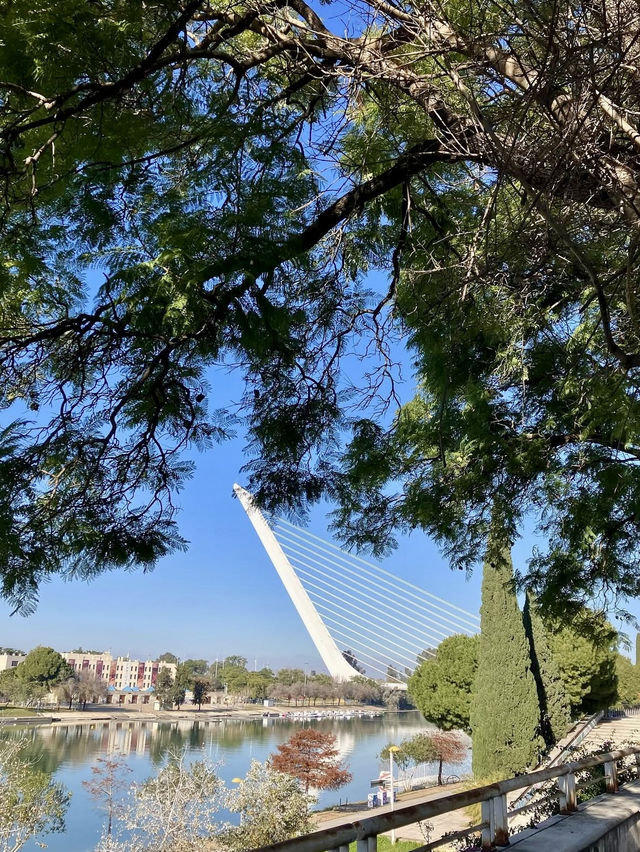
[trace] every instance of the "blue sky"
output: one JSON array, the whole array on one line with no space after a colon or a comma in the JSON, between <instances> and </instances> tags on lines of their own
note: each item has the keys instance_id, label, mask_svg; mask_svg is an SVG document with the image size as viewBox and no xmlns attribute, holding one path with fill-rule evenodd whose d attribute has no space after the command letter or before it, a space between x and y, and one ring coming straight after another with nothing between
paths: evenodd
<instances>
[{"instance_id":1,"label":"blue sky","mask_svg":"<svg viewBox=\"0 0 640 852\"><path fill-rule=\"evenodd\" d=\"M54 580L42 586L38 611L30 617L9 616L9 606L0 602L0 645L29 649L41 643L62 651L78 646L146 658L170 650L182 658L203 657L211 661L234 653L247 657L251 666L294 666L324 671L324 667L277 575L232 490L234 482L244 483L240 469L247 460L244 451L245 439L241 436L194 457L197 471L178 497L180 533L191 542L187 553L177 553L161 561L153 572L112 572L88 582ZM460 572L451 572L433 544L420 532L403 538L398 549L383 564L386 569L463 608L478 612L480 599L480 576L467 580ZM218 373L213 378L212 406L240 397L238 381ZM309 520L310 531L327 538L327 505L316 507Z\"/></svg>"},{"instance_id":2,"label":"blue sky","mask_svg":"<svg viewBox=\"0 0 640 852\"><path fill-rule=\"evenodd\" d=\"M10 616L7 604L0 604L2 621L0 644L29 649L38 644L48 644L60 650L78 646L146 657L170 650L182 657L203 657L209 660L235 653L248 657L251 665L279 667L290 665L325 670L291 602L238 501L232 495L233 481L243 481L239 470L245 460L242 450L245 441L237 439L198 457L196 474L179 497L181 533L190 541L189 551L164 558L151 574L111 572L89 583L53 581L42 586L39 608L33 617ZM479 576L467 582L462 574L450 571L431 542L421 533L404 538L398 550L382 563L385 568L464 608L477 611L479 606ZM327 536L326 505L313 512L308 528L320 536Z\"/></svg>"},{"instance_id":3,"label":"blue sky","mask_svg":"<svg viewBox=\"0 0 640 852\"><path fill-rule=\"evenodd\" d=\"M178 497L180 533L191 542L187 553L177 553L161 561L153 572L110 572L88 583L54 580L41 587L40 607L32 617L9 616L9 606L0 601L0 644L28 650L41 643L63 651L79 646L137 657L155 657L168 649L182 658L204 658L210 661L232 654L246 656L250 666L279 668L289 666L325 671L323 664L232 489L234 482L244 483L240 468L248 461L244 453L245 439L241 436L194 457L197 471ZM468 579L460 572L451 571L434 544L421 532L402 537L398 549L381 564L388 570L463 609L479 612L481 572ZM218 373L213 376L212 406L239 399L241 387L235 378ZM310 516L308 528L317 535L328 538L327 505L317 507ZM514 565L523 567L534 543L529 534L517 542L513 551ZM640 616L640 609L634 601L630 610ZM405 395L411 392L411 382L407 379ZM632 638L634 629L626 627Z\"/></svg>"}]
</instances>

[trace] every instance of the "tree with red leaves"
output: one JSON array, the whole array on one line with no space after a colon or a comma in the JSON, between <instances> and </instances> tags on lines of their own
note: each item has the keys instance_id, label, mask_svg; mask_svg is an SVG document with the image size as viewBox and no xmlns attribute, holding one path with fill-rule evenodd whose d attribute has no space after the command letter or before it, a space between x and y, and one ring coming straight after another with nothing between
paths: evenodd
<instances>
[{"instance_id":1,"label":"tree with red leaves","mask_svg":"<svg viewBox=\"0 0 640 852\"><path fill-rule=\"evenodd\" d=\"M275 770L293 776L301 782L306 793L310 788L321 789L336 789L348 783L353 777L339 758L339 752L335 747L336 739L333 734L311 729L304 729L297 732L285 743L278 746L278 751L270 756L270 765Z\"/></svg>"},{"instance_id":2,"label":"tree with red leaves","mask_svg":"<svg viewBox=\"0 0 640 852\"><path fill-rule=\"evenodd\" d=\"M459 733L451 731L437 731L429 735L435 754L435 759L439 762L438 773L438 785L442 785L442 771L443 763L456 764L463 762L467 753L467 748Z\"/></svg>"}]
</instances>

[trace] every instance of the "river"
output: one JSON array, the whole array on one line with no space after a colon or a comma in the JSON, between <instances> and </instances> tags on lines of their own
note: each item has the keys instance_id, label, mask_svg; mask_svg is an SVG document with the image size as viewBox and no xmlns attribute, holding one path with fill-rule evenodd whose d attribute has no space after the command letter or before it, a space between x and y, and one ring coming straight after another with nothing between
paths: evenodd
<instances>
[{"instance_id":1,"label":"river","mask_svg":"<svg viewBox=\"0 0 640 852\"><path fill-rule=\"evenodd\" d=\"M72 792L72 798L66 821L67 829L65 835L53 834L42 838L51 852L92 852L98 840L104 816L81 783L91 778L91 767L98 756L117 753L123 755L132 771L129 777L134 784L154 775L166 761L168 752L185 749L191 759L207 759L215 765L220 776L230 787L232 778L245 776L252 760L264 761L301 726L312 726L335 734L339 751L354 779L340 790L321 792L317 807L322 808L341 803L365 800L370 791L370 781L378 777L380 769L385 769L377 755L388 742L396 743L430 727L417 712L390 713L381 716L298 721L269 718L254 720L221 719L216 721L136 722L111 722L25 729L41 766L49 771ZM468 760L463 766L445 767L445 774L465 775L470 769ZM16 736L19 729L5 729L4 735ZM39 847L32 841L25 849L34 852Z\"/></svg>"}]
</instances>

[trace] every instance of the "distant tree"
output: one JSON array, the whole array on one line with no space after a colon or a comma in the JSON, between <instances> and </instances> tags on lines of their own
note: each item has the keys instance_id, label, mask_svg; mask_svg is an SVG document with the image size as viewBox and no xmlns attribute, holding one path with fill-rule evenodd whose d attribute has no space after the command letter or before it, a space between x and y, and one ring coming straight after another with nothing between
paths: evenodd
<instances>
[{"instance_id":1,"label":"distant tree","mask_svg":"<svg viewBox=\"0 0 640 852\"><path fill-rule=\"evenodd\" d=\"M393 665L389 664L387 667L386 677L387 681L395 681L393 682L401 681L402 679L399 672Z\"/></svg>"},{"instance_id":2,"label":"distant tree","mask_svg":"<svg viewBox=\"0 0 640 852\"><path fill-rule=\"evenodd\" d=\"M203 676L207 673L208 667L207 661L203 659L186 659L181 664L189 675L191 684L196 676Z\"/></svg>"},{"instance_id":3,"label":"distant tree","mask_svg":"<svg viewBox=\"0 0 640 852\"><path fill-rule=\"evenodd\" d=\"M262 669L262 670L248 673L246 685L247 692L249 696L255 699L265 698L274 680L273 674L270 669Z\"/></svg>"},{"instance_id":4,"label":"distant tree","mask_svg":"<svg viewBox=\"0 0 640 852\"><path fill-rule=\"evenodd\" d=\"M408 681L408 692L425 719L443 730L461 729L470 734L470 716L471 694L476 671L479 637L457 634L444 639L436 649L435 656L422 662Z\"/></svg>"},{"instance_id":5,"label":"distant tree","mask_svg":"<svg viewBox=\"0 0 640 852\"><path fill-rule=\"evenodd\" d=\"M193 681L192 690L193 694L192 703L197 704L200 711L201 705L208 692L210 691L211 686L209 681L203 678L197 678Z\"/></svg>"},{"instance_id":6,"label":"distant tree","mask_svg":"<svg viewBox=\"0 0 640 852\"><path fill-rule=\"evenodd\" d=\"M462 762L466 757L468 749L459 733L448 731L427 731L419 733L408 739L404 740L397 746L398 750L393 753L393 762L405 771L411 764L415 766L426 763L438 762L438 784L442 785L442 769L444 763L456 764ZM380 753L380 758L386 762L390 760L391 744L387 744Z\"/></svg>"},{"instance_id":7,"label":"distant tree","mask_svg":"<svg viewBox=\"0 0 640 852\"><path fill-rule=\"evenodd\" d=\"M294 683L300 682L304 682L305 678L304 672L302 669L288 668L283 668L278 671L276 675L276 682L286 686L290 686Z\"/></svg>"},{"instance_id":8,"label":"distant tree","mask_svg":"<svg viewBox=\"0 0 640 852\"><path fill-rule=\"evenodd\" d=\"M241 694L247 685L249 674L245 666L234 664L227 665L227 660L220 676L229 693L236 694ZM244 659L235 657L234 659Z\"/></svg>"},{"instance_id":9,"label":"distant tree","mask_svg":"<svg viewBox=\"0 0 640 852\"><path fill-rule=\"evenodd\" d=\"M636 633L636 645L635 664L640 670L640 633Z\"/></svg>"},{"instance_id":10,"label":"distant tree","mask_svg":"<svg viewBox=\"0 0 640 852\"><path fill-rule=\"evenodd\" d=\"M529 646L516 596L510 550L506 534L495 521L487 547L483 573L481 615L481 632L478 650L478 663L472 695L470 719L473 740L472 761L474 776L483 779L496 773L513 774L524 770L537 760L542 741L539 736L540 714L536 684L532 673Z\"/></svg>"},{"instance_id":11,"label":"distant tree","mask_svg":"<svg viewBox=\"0 0 640 852\"><path fill-rule=\"evenodd\" d=\"M100 654L104 652L93 649L95 650L91 650L83 649L80 645L80 647L73 649L67 653L82 654Z\"/></svg>"},{"instance_id":12,"label":"distant tree","mask_svg":"<svg viewBox=\"0 0 640 852\"><path fill-rule=\"evenodd\" d=\"M25 688L24 682L16 677L16 668L12 668L0 671L0 695L4 701L17 701L22 699Z\"/></svg>"},{"instance_id":13,"label":"distant tree","mask_svg":"<svg viewBox=\"0 0 640 852\"><path fill-rule=\"evenodd\" d=\"M221 677L222 663L216 660L209 666L207 674L208 679L211 685L211 690L218 690L222 689L224 685Z\"/></svg>"},{"instance_id":14,"label":"distant tree","mask_svg":"<svg viewBox=\"0 0 640 852\"><path fill-rule=\"evenodd\" d=\"M113 828L113 823L122 808L121 795L130 785L126 774L133 771L126 763L122 755L114 754L107 756L98 756L91 768L92 775L91 779L82 782L83 786L96 801L99 807L105 811L107 815L106 835L111 836Z\"/></svg>"},{"instance_id":15,"label":"distant tree","mask_svg":"<svg viewBox=\"0 0 640 852\"><path fill-rule=\"evenodd\" d=\"M277 771L296 777L301 783L306 794L310 787L317 789L336 789L351 781L352 775L340 760L339 753L335 747L336 738L333 734L313 729L303 729L293 734L286 743L277 746L278 751L269 757L271 767Z\"/></svg>"},{"instance_id":16,"label":"distant tree","mask_svg":"<svg viewBox=\"0 0 640 852\"><path fill-rule=\"evenodd\" d=\"M0 741L0 852L16 852L29 841L43 835L64 832L64 819L69 804L70 796L59 782L52 781L49 774L39 769L36 761L26 757L30 746L28 738L24 736L15 739Z\"/></svg>"},{"instance_id":17,"label":"distant tree","mask_svg":"<svg viewBox=\"0 0 640 852\"><path fill-rule=\"evenodd\" d=\"M413 761L412 757L408 752L405 747L408 741L406 741L398 745L391 743L386 744L379 753L379 758L388 766L393 749L398 749L393 752L393 759L394 765L398 766L401 770L406 770ZM426 762L433 759L433 752ZM423 761L416 761L419 763Z\"/></svg>"},{"instance_id":18,"label":"distant tree","mask_svg":"<svg viewBox=\"0 0 640 852\"><path fill-rule=\"evenodd\" d=\"M4 654L12 656L25 656L26 654L24 651L9 647L0 647L0 654Z\"/></svg>"},{"instance_id":19,"label":"distant tree","mask_svg":"<svg viewBox=\"0 0 640 852\"><path fill-rule=\"evenodd\" d=\"M231 812L240 814L240 825L227 830L221 837L222 845L231 852L242 852L293 838L314 831L314 822L309 808L315 799L302 791L298 781L289 774L277 771L268 765L253 761L244 780L227 796L227 807Z\"/></svg>"},{"instance_id":20,"label":"distant tree","mask_svg":"<svg viewBox=\"0 0 640 852\"><path fill-rule=\"evenodd\" d=\"M107 695L108 687L106 683L98 676L94 673L87 670L83 670L77 674L77 691L78 699L84 711L88 703L94 703Z\"/></svg>"},{"instance_id":21,"label":"distant tree","mask_svg":"<svg viewBox=\"0 0 640 852\"><path fill-rule=\"evenodd\" d=\"M158 659L159 662L165 662L173 664L178 664L178 657L174 654L170 652L165 652L159 656Z\"/></svg>"},{"instance_id":22,"label":"distant tree","mask_svg":"<svg viewBox=\"0 0 640 852\"><path fill-rule=\"evenodd\" d=\"M237 655L232 655L225 658L223 664L225 668L230 667L236 667L246 669L247 665L247 658Z\"/></svg>"},{"instance_id":23,"label":"distant tree","mask_svg":"<svg viewBox=\"0 0 640 852\"><path fill-rule=\"evenodd\" d=\"M637 704L640 699L640 673L637 666L632 664L630 660L619 652L616 656L616 662L615 666L618 685L617 688L618 701L624 705L629 706Z\"/></svg>"},{"instance_id":24,"label":"distant tree","mask_svg":"<svg viewBox=\"0 0 640 852\"><path fill-rule=\"evenodd\" d=\"M54 690L58 702L66 704L68 709L71 710L74 698L76 698L78 691L78 680L76 676L74 676L66 679L57 685Z\"/></svg>"},{"instance_id":25,"label":"distant tree","mask_svg":"<svg viewBox=\"0 0 640 852\"><path fill-rule=\"evenodd\" d=\"M372 703L381 704L383 691L389 692L394 690L383 690L382 685L371 678L362 676L357 676L342 684L344 696L363 703Z\"/></svg>"},{"instance_id":26,"label":"distant tree","mask_svg":"<svg viewBox=\"0 0 640 852\"><path fill-rule=\"evenodd\" d=\"M540 713L540 733L549 749L565 735L571 719L571 709L561 673L550 647L546 628L532 598L531 594L527 591L523 612L523 623L529 642L531 668L536 684Z\"/></svg>"},{"instance_id":27,"label":"distant tree","mask_svg":"<svg viewBox=\"0 0 640 852\"><path fill-rule=\"evenodd\" d=\"M34 684L47 691L51 689L57 684L73 676L73 670L59 653L52 648L43 646L38 646L29 653L26 657L16 668L17 677L27 684Z\"/></svg>"},{"instance_id":28,"label":"distant tree","mask_svg":"<svg viewBox=\"0 0 640 852\"><path fill-rule=\"evenodd\" d=\"M173 702L173 688L174 680L169 668L161 667L158 673L154 690L155 697L159 702L162 707L171 707Z\"/></svg>"},{"instance_id":29,"label":"distant tree","mask_svg":"<svg viewBox=\"0 0 640 852\"><path fill-rule=\"evenodd\" d=\"M457 733L453 731L435 731L429 735L435 754L435 758L438 762L438 785L442 785L442 771L444 763L451 764L458 764L463 762L467 755L468 749L461 736Z\"/></svg>"},{"instance_id":30,"label":"distant tree","mask_svg":"<svg viewBox=\"0 0 640 852\"><path fill-rule=\"evenodd\" d=\"M401 691L392 687L385 688L382 688L380 693L382 702L385 707L390 710L399 710L403 695Z\"/></svg>"},{"instance_id":31,"label":"distant tree","mask_svg":"<svg viewBox=\"0 0 640 852\"><path fill-rule=\"evenodd\" d=\"M341 651L345 660L355 669L362 674L366 674L366 670L358 661L354 653L349 649Z\"/></svg>"},{"instance_id":32,"label":"distant tree","mask_svg":"<svg viewBox=\"0 0 640 852\"><path fill-rule=\"evenodd\" d=\"M549 644L563 680L573 718L594 713L615 703L617 699L617 686L616 663L618 634L602 615L585 608L577 615L572 623L560 626L552 625L549 634Z\"/></svg>"},{"instance_id":33,"label":"distant tree","mask_svg":"<svg viewBox=\"0 0 640 852\"><path fill-rule=\"evenodd\" d=\"M174 680L171 689L171 703L175 705L179 710L185 699L187 690L191 688L192 680L189 669L183 664L178 664Z\"/></svg>"}]
</instances>

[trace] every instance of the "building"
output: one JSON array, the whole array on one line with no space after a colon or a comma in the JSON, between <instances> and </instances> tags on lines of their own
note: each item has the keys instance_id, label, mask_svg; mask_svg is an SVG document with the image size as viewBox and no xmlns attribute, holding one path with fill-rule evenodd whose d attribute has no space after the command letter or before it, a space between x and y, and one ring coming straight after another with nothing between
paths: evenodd
<instances>
[{"instance_id":1,"label":"building","mask_svg":"<svg viewBox=\"0 0 640 852\"><path fill-rule=\"evenodd\" d=\"M15 668L26 658L26 655L16 654L8 654L0 654L0 670L4 670L8 669Z\"/></svg>"},{"instance_id":2,"label":"building","mask_svg":"<svg viewBox=\"0 0 640 852\"><path fill-rule=\"evenodd\" d=\"M176 664L150 660L143 661L120 656L115 659L110 652L94 653L63 652L62 656L76 673L87 671L103 681L109 688L107 703L129 704L148 703L148 697L156 683L158 673L161 668L167 668L175 678L177 668ZM139 703L138 696L142 693L146 693L143 700Z\"/></svg>"}]
</instances>

